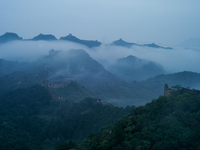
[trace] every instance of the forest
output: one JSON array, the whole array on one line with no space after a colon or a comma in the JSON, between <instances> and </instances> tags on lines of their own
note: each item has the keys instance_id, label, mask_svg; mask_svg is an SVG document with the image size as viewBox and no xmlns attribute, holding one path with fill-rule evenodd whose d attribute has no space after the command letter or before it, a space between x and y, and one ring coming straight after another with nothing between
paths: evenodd
<instances>
[{"instance_id":1,"label":"forest","mask_svg":"<svg viewBox=\"0 0 200 150\"><path fill-rule=\"evenodd\" d=\"M130 113L124 117L117 121L111 126L103 129L99 133L90 135L84 142L80 149L90 150L94 149L105 150L145 150L151 149L156 150L180 150L193 149L195 150L200 149L200 109L199 111L200 103L200 91L194 90L190 90L183 88L179 86L174 86L173 89L174 90L169 97L162 96L155 100L143 106L140 106L136 108Z\"/></svg>"},{"instance_id":2,"label":"forest","mask_svg":"<svg viewBox=\"0 0 200 150\"><path fill-rule=\"evenodd\" d=\"M89 97L76 103L69 100L61 101L52 99L47 90L43 87L39 85L34 85L28 88L23 88L12 91L0 97L0 133L0 149L19 150L65 150L69 149L86 150L117 150L131 149L140 150L144 149L165 150L172 149L176 150L181 149L200 149L200 91L192 89L188 89L184 88L179 85L172 87L173 91L168 97L162 96L143 106L135 107L128 106L125 108L116 107L108 103L102 103L100 99L91 98Z\"/></svg>"},{"instance_id":3,"label":"forest","mask_svg":"<svg viewBox=\"0 0 200 150\"><path fill-rule=\"evenodd\" d=\"M53 99L45 88L39 85L34 85L27 88L21 88L9 92L0 97L0 149L3 150L7 149L11 150L20 149L53 149L56 145L65 141L72 140L77 143L79 143L91 133L95 133L99 131L102 126L108 125L130 112L134 107L127 106L126 108L116 107L108 103L103 103L98 99L89 97L84 99L77 103L69 100L61 101Z\"/></svg>"}]
</instances>

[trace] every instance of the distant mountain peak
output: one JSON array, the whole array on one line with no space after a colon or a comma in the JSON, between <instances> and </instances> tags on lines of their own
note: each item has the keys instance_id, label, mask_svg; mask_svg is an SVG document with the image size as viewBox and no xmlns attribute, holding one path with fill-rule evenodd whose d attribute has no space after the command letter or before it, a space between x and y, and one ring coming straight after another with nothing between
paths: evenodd
<instances>
[{"instance_id":1,"label":"distant mountain peak","mask_svg":"<svg viewBox=\"0 0 200 150\"><path fill-rule=\"evenodd\" d=\"M157 45L154 43L150 44L145 44L141 46L153 47L151 48L156 48L169 49L174 49L170 47L164 47Z\"/></svg>"},{"instance_id":2,"label":"distant mountain peak","mask_svg":"<svg viewBox=\"0 0 200 150\"><path fill-rule=\"evenodd\" d=\"M0 43L5 43L11 41L18 40L22 40L22 37L20 37L15 33L10 32L6 32L4 35L0 36Z\"/></svg>"},{"instance_id":3,"label":"distant mountain peak","mask_svg":"<svg viewBox=\"0 0 200 150\"><path fill-rule=\"evenodd\" d=\"M32 39L30 39L36 41L43 40L48 41L57 40L55 36L50 34L46 34L46 35L41 33L37 36L36 36Z\"/></svg>"},{"instance_id":4,"label":"distant mountain peak","mask_svg":"<svg viewBox=\"0 0 200 150\"><path fill-rule=\"evenodd\" d=\"M74 36L70 33L70 34L64 37L61 37L60 40L65 40L75 42L77 42L81 40L79 39L78 38Z\"/></svg>"},{"instance_id":5,"label":"distant mountain peak","mask_svg":"<svg viewBox=\"0 0 200 150\"><path fill-rule=\"evenodd\" d=\"M120 39L113 42L112 41L112 45L120 46L124 47L128 47L128 48L134 45L138 45L139 44L131 43L124 41L121 37Z\"/></svg>"},{"instance_id":6,"label":"distant mountain peak","mask_svg":"<svg viewBox=\"0 0 200 150\"><path fill-rule=\"evenodd\" d=\"M65 40L76 43L84 45L90 48L100 46L101 44L102 43L96 40L95 41L93 40L82 40L74 36L70 33L70 34L64 37L61 37L60 40Z\"/></svg>"},{"instance_id":7,"label":"distant mountain peak","mask_svg":"<svg viewBox=\"0 0 200 150\"><path fill-rule=\"evenodd\" d=\"M129 48L133 46L145 46L155 48L170 49L174 49L170 47L164 47L154 44L156 43L149 44L145 44L141 45L139 44L127 42L125 41L121 38L120 39L115 41L111 43L111 45L120 46Z\"/></svg>"},{"instance_id":8,"label":"distant mountain peak","mask_svg":"<svg viewBox=\"0 0 200 150\"><path fill-rule=\"evenodd\" d=\"M102 43L97 40L84 40L80 39L73 35L74 34L69 33L67 36L63 37L62 37L58 40L63 40L73 42L75 43L84 45L90 48L97 47L101 45L101 44ZM120 46L129 48L133 46L144 46L154 48L170 49L174 49L170 47L165 47L154 44L156 43L148 44L144 44L142 45L134 43L124 41L121 37L119 40L113 41L110 45ZM15 33L7 32L4 35L0 36L0 44L5 43L10 41L19 40L24 40ZM40 34L31 39L27 39L29 40L36 41L42 40L45 41L53 41L58 39L53 35L51 34L44 34L40 33Z\"/></svg>"}]
</instances>

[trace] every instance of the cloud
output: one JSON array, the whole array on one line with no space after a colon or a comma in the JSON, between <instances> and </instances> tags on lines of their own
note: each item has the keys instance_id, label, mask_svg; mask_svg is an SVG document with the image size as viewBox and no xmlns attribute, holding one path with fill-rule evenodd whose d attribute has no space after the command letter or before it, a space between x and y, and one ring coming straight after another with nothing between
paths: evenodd
<instances>
[{"instance_id":1,"label":"cloud","mask_svg":"<svg viewBox=\"0 0 200 150\"><path fill-rule=\"evenodd\" d=\"M140 58L154 61L163 66L168 73L178 72L183 71L187 71L200 72L200 67L197 65L200 64L200 49L198 50L189 49L175 48L171 50L165 49L159 49L144 47L134 46L130 48L127 48L103 44L99 47L97 47L90 49L82 45L76 44L71 42L63 41L56 41L52 42L42 41L16 41L0 45L0 59L2 58L7 60L28 61L34 61L43 56L47 56L50 49L60 50L64 50L64 51L72 49L84 49L93 58L103 65L105 68L109 65L115 63L116 59L132 55Z\"/></svg>"},{"instance_id":2,"label":"cloud","mask_svg":"<svg viewBox=\"0 0 200 150\"><path fill-rule=\"evenodd\" d=\"M0 45L0 59L2 58L8 60L27 61L34 61L43 56L49 55L48 54L49 50L53 49L58 50L62 50L77 49L86 48L84 46L70 42L64 41L50 41L52 42L44 41L13 41L15 42L11 42L4 44Z\"/></svg>"},{"instance_id":3,"label":"cloud","mask_svg":"<svg viewBox=\"0 0 200 150\"><path fill-rule=\"evenodd\" d=\"M200 64L200 49L198 50L179 48L175 48L171 50L165 49L160 49L144 47L134 46L131 48L126 48L114 46L107 46L103 45L95 50L95 51L90 52L90 55L105 66L109 63L114 63L116 59L129 56L130 55L132 55L140 58L154 61L163 66L168 73L178 72L183 71L187 71L200 72L200 67L197 65Z\"/></svg>"}]
</instances>

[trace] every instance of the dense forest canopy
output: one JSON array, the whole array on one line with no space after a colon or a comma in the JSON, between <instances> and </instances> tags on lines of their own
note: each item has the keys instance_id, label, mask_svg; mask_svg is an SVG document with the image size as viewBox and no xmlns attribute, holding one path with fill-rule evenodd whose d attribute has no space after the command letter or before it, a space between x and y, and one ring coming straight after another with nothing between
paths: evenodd
<instances>
[{"instance_id":1,"label":"dense forest canopy","mask_svg":"<svg viewBox=\"0 0 200 150\"><path fill-rule=\"evenodd\" d=\"M16 149L19 147L28 147L31 149L35 149L41 147L49 149L54 147L58 144L71 139L78 143L80 142L90 134L99 131L102 126L108 125L112 123L117 119L130 112L134 107L130 107L123 108L115 107L108 103L103 103L98 99L90 98L86 98L78 103L73 102L68 100L62 101L55 100L50 96L48 91L43 87L39 85L35 85L30 87L18 89L7 93L0 97L0 150L11 149Z\"/></svg>"},{"instance_id":2,"label":"dense forest canopy","mask_svg":"<svg viewBox=\"0 0 200 150\"><path fill-rule=\"evenodd\" d=\"M112 126L104 129L100 132L96 134L90 135L84 142L81 148L86 150L99 149L112 150L116 149L120 150L129 149L141 150L143 149L166 150L191 149L200 149L200 91L194 90L189 90L184 88L180 88L180 86L174 86L175 91L168 97L162 96L156 100L154 100L144 106L137 107L130 113L126 116L122 118L118 121Z\"/></svg>"},{"instance_id":3,"label":"dense forest canopy","mask_svg":"<svg viewBox=\"0 0 200 150\"><path fill-rule=\"evenodd\" d=\"M8 149L14 150L19 149L53 149L60 150L64 149L91 150L95 149L99 150L106 149L153 149L157 150L180 149L200 149L200 113L199 109L200 105L200 91L183 88L178 85L173 87L170 96L162 96L143 106L122 108L116 107L107 103L102 103L101 99L89 98L89 97L77 103L68 100L60 101L52 99L48 92L45 88L38 85L35 85L28 88L17 89L6 94L0 97L0 117L1 121L0 130L1 134L0 139L1 150ZM103 128L102 127L106 125L110 125ZM118 122L114 120L119 119Z\"/></svg>"}]
</instances>

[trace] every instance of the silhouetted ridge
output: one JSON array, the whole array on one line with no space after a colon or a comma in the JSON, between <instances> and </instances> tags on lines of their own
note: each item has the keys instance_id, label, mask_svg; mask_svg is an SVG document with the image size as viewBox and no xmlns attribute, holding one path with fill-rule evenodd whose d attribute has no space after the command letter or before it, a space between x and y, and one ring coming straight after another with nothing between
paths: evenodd
<instances>
[{"instance_id":1,"label":"silhouetted ridge","mask_svg":"<svg viewBox=\"0 0 200 150\"><path fill-rule=\"evenodd\" d=\"M142 45L145 46L154 48L158 48L169 49L174 49L170 47L164 47L157 45L154 43L151 44L146 44Z\"/></svg>"},{"instance_id":2,"label":"silhouetted ridge","mask_svg":"<svg viewBox=\"0 0 200 150\"><path fill-rule=\"evenodd\" d=\"M30 39L35 41L42 40L47 40L45 41L58 40L55 38L56 37L50 34L46 35L42 34L38 34L40 35L36 36L32 39Z\"/></svg>"},{"instance_id":3,"label":"silhouetted ridge","mask_svg":"<svg viewBox=\"0 0 200 150\"><path fill-rule=\"evenodd\" d=\"M96 40L97 41L89 40L83 40L79 39L71 34L67 35L69 36L61 37L60 40L66 40L72 42L79 43L77 44L82 44L90 48L100 46L101 44L101 42L99 42Z\"/></svg>"},{"instance_id":4,"label":"silhouetted ridge","mask_svg":"<svg viewBox=\"0 0 200 150\"><path fill-rule=\"evenodd\" d=\"M164 47L154 44L156 43L148 44L144 44L142 45L134 43L127 42L123 40L120 38L120 39L115 41L111 43L111 45L120 46L130 48L132 46L145 46L155 48L169 49L173 49L174 48L168 47Z\"/></svg>"},{"instance_id":5,"label":"silhouetted ridge","mask_svg":"<svg viewBox=\"0 0 200 150\"><path fill-rule=\"evenodd\" d=\"M130 47L134 45L138 45L139 44L131 43L127 42L123 40L120 38L120 39L113 42L112 44L117 46Z\"/></svg>"},{"instance_id":6,"label":"silhouetted ridge","mask_svg":"<svg viewBox=\"0 0 200 150\"><path fill-rule=\"evenodd\" d=\"M71 34L67 35L69 36L61 37L60 40L64 40L80 44L84 45L90 48L95 47L97 47L101 45L102 43L96 40L82 40L76 37ZM129 48L133 46L145 46L155 48L170 49L174 49L170 47L165 47L154 44L155 43L149 44L144 44L142 45L134 43L128 42L125 41L120 38L120 39L113 42L110 45L120 46ZM20 37L15 33L10 33L8 32L1 36L0 37L0 44L15 40L24 40ZM39 34L39 35L34 37L34 38L28 40L37 41L42 40L46 41L50 41L57 40L57 39L54 35L48 34Z\"/></svg>"},{"instance_id":7,"label":"silhouetted ridge","mask_svg":"<svg viewBox=\"0 0 200 150\"><path fill-rule=\"evenodd\" d=\"M149 60L141 59L137 57L130 55L125 58L116 59L118 60L113 64L107 68L109 71L116 75L120 78L127 82L131 82L135 80L144 80L148 78L153 77L159 74L163 74L164 72L164 70L162 66L154 62Z\"/></svg>"},{"instance_id":8,"label":"silhouetted ridge","mask_svg":"<svg viewBox=\"0 0 200 150\"><path fill-rule=\"evenodd\" d=\"M8 32L4 34L5 35L0 36L0 43L5 43L11 41L17 40L21 40L23 39L16 34L17 33L12 33Z\"/></svg>"}]
</instances>

